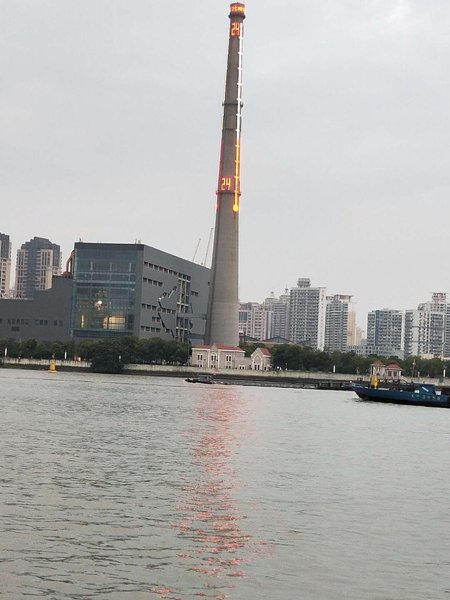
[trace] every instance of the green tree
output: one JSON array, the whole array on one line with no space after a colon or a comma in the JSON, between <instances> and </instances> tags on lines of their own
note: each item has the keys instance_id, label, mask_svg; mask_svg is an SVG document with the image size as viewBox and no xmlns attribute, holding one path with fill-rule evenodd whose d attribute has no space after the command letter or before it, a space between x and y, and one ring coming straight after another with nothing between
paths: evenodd
<instances>
[{"instance_id":1,"label":"green tree","mask_svg":"<svg viewBox=\"0 0 450 600\"><path fill-rule=\"evenodd\" d=\"M116 340L102 340L96 344L91 350L90 362L92 371L99 373L118 373L122 372L124 364L121 356L118 351L118 346L113 342Z\"/></svg>"},{"instance_id":2,"label":"green tree","mask_svg":"<svg viewBox=\"0 0 450 600\"><path fill-rule=\"evenodd\" d=\"M21 350L20 347L20 343L12 338L0 338L0 355L5 358L5 349L8 357L13 358L17 358L20 354Z\"/></svg>"},{"instance_id":3,"label":"green tree","mask_svg":"<svg viewBox=\"0 0 450 600\"><path fill-rule=\"evenodd\" d=\"M24 358L35 358L37 353L38 343L36 339L30 339L23 341L20 345L20 355Z\"/></svg>"},{"instance_id":4,"label":"green tree","mask_svg":"<svg viewBox=\"0 0 450 600\"><path fill-rule=\"evenodd\" d=\"M137 348L137 352L139 361L144 363L149 364L161 363L164 358L164 350L166 342L159 338L147 338L138 340Z\"/></svg>"}]
</instances>

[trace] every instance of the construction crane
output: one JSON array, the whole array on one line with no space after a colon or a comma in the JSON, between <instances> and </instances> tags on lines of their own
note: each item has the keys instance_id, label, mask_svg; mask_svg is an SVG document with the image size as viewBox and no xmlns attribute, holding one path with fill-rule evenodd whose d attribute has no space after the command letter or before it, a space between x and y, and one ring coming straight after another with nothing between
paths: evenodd
<instances>
[{"instance_id":1,"label":"construction crane","mask_svg":"<svg viewBox=\"0 0 450 600\"><path fill-rule=\"evenodd\" d=\"M196 246L194 254L192 260L192 262L195 262L195 260L199 247L199 246L201 242L201 238L199 238Z\"/></svg>"},{"instance_id":2,"label":"construction crane","mask_svg":"<svg viewBox=\"0 0 450 600\"><path fill-rule=\"evenodd\" d=\"M209 237L206 250L204 259L202 263L200 264L203 266L207 265L206 264L212 239L214 228L211 228L210 231Z\"/></svg>"}]
</instances>

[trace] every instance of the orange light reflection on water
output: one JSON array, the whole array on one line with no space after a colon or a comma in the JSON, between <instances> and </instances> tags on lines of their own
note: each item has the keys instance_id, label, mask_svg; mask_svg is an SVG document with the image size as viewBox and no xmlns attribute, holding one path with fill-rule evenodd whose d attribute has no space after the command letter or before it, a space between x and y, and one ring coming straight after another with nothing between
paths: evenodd
<instances>
[{"instance_id":1,"label":"orange light reflection on water","mask_svg":"<svg viewBox=\"0 0 450 600\"><path fill-rule=\"evenodd\" d=\"M241 484L232 465L234 453L239 449L239 441L242 437L251 435L246 410L233 388L208 387L207 391L203 388L199 392L194 421L187 434L191 455L192 472L196 474L195 481L188 475L190 481L183 489L180 501L176 507L179 519L171 525L183 539L183 551L176 556L183 561L186 570L199 576L198 588L205 590L196 592L194 596L224 600L230 597L231 590L236 586L233 580L246 578L246 565L264 547L264 542L257 542L243 528L243 517L236 505L235 496ZM175 592L166 598L178 598Z\"/></svg>"}]
</instances>

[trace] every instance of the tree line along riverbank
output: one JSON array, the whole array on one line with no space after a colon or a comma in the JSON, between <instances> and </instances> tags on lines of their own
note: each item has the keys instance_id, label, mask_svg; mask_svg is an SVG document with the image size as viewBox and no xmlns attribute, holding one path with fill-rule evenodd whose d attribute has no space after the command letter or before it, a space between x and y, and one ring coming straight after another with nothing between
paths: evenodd
<instances>
[{"instance_id":1,"label":"tree line along riverbank","mask_svg":"<svg viewBox=\"0 0 450 600\"><path fill-rule=\"evenodd\" d=\"M189 344L172 341L166 341L159 338L143 339L132 337L119 337L100 340L96 340L39 342L33 339L22 341L0 338L0 357L7 357L15 359L39 359L48 360L53 357L58 360L86 361L94 372L121 373L127 365L161 365L184 366L188 364L191 352ZM426 360L415 356L402 360L395 356L385 357L374 355L367 357L357 355L353 353L328 352L315 350L309 347L291 344L283 344L269 349L272 357L272 366L274 371L296 371L309 372L314 379L314 373L342 374L354 377L366 377L372 364L377 358L385 362L396 362L402 369L402 373L404 378L415 377L442 378L450 367L450 362L436 358ZM264 348L264 344L247 344L241 346L248 356L259 346Z\"/></svg>"}]
</instances>

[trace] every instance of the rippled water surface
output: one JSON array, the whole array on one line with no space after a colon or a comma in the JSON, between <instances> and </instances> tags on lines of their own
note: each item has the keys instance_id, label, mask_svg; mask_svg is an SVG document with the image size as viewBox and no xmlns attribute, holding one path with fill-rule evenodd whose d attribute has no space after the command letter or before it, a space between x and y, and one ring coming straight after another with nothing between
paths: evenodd
<instances>
[{"instance_id":1,"label":"rippled water surface","mask_svg":"<svg viewBox=\"0 0 450 600\"><path fill-rule=\"evenodd\" d=\"M352 393L305 390L190 384L174 379L0 370L0 582L0 596L10 600L25 598L186 599L211 598L218 600L290 599L317 600L418 600L450 598L450 476L450 410L356 402Z\"/></svg>"}]
</instances>

